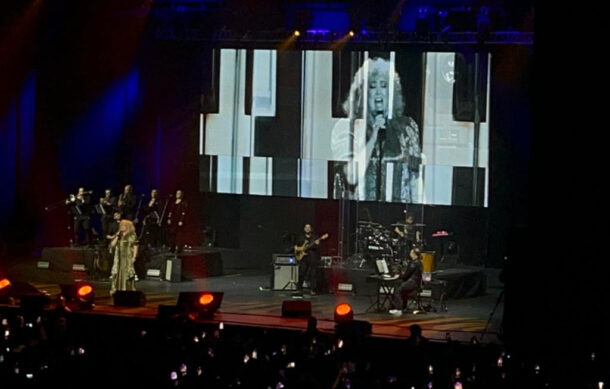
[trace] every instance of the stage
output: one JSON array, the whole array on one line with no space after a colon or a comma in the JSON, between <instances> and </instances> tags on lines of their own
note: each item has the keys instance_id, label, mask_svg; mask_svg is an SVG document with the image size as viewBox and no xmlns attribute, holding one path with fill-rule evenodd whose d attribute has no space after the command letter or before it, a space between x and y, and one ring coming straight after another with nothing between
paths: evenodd
<instances>
[{"instance_id":1,"label":"stage","mask_svg":"<svg viewBox=\"0 0 610 389\"><path fill-rule=\"evenodd\" d=\"M146 298L146 305L138 307L115 307L109 295L110 283L107 277L103 276L93 268L84 270L79 266L67 266L66 258L60 259L56 256L48 256L49 250L44 258L51 261L48 266L41 264L42 258L23 262L9 270L9 275L13 280L27 282L53 297L60 293L60 284L70 283L78 279L88 279L95 288L96 301L94 309L82 314L116 315L155 318L160 304L167 305L175 304L180 292L197 291L223 291L224 297L221 306L212 320L229 324L294 329L305 329L306 319L282 317L282 301L311 301L311 314L318 318L319 327L327 332L334 329L333 310L337 304L346 302L352 305L355 314L354 319L369 321L373 327L373 336L405 338L409 333L408 327L413 324L419 324L428 338L442 340L449 334L455 340L468 341L474 336L480 338L487 324L488 328L483 340L487 342L499 342L498 336L503 312L503 302L497 300L503 285L498 282L498 270L468 266L439 270L433 274L433 280L444 281L447 294L443 301L446 311L437 303L432 305L437 311L404 314L398 317L390 315L387 311L377 312L375 306L377 284L366 279L372 273L366 269L321 269L321 275L330 274L337 279L335 274L340 274L353 284L354 292L340 292L336 290L321 294L296 296L293 290L274 290L272 283L273 277L273 265L266 269L247 269L222 266L222 260L217 250L210 250L206 253L184 253L181 257L199 264L203 267L193 271L193 266L187 265L189 277L182 277L169 281L163 279L164 269L160 270L160 277L144 277L137 282L137 289L143 292ZM77 249L50 250L51 253L71 252L73 258L87 258ZM498 308L489 322L490 314L498 301ZM200 277L206 271L208 276Z\"/></svg>"}]
</instances>

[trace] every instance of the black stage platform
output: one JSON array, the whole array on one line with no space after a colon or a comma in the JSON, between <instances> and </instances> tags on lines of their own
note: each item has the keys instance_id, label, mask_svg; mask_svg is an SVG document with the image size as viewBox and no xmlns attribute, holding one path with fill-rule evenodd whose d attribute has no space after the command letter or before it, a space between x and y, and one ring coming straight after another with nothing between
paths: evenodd
<instances>
[{"instance_id":1,"label":"black stage platform","mask_svg":"<svg viewBox=\"0 0 610 389\"><path fill-rule=\"evenodd\" d=\"M138 276L142 279L153 274L158 278L165 279L168 261L173 261L174 275L170 280L169 273L167 280L174 281L190 280L223 274L223 265L221 251L214 249L208 249L186 250L179 254L174 254L167 251L142 248L135 265ZM52 273L85 273L89 279L99 279L108 278L112 264L112 257L107 247L47 247L42 250L41 258L37 265L39 269L45 269ZM180 270L176 278L176 269Z\"/></svg>"},{"instance_id":2,"label":"black stage platform","mask_svg":"<svg viewBox=\"0 0 610 389\"><path fill-rule=\"evenodd\" d=\"M222 249L197 247L176 255L165 250L142 249L136 262L136 270L140 279L160 279L175 282L222 275L224 271ZM49 247L42 250L41 260L37 263L39 268L46 269L52 278L47 278L51 282L54 274L63 280L72 273L77 278L103 279L108 277L112 262L111 255L105 247ZM432 283L441 283L445 299L467 298L485 295L487 287L487 277L484 267L457 265L450 268L437 270L431 274ZM340 266L321 267L318 276L318 288L320 293L333 293L342 287L356 294L370 296L376 294L377 285L368 278L374 271L368 266L361 267L340 265ZM270 262L267 269L261 269L269 272L271 279L270 289L273 289L274 266ZM173 274L167 269L171 262Z\"/></svg>"},{"instance_id":3,"label":"black stage platform","mask_svg":"<svg viewBox=\"0 0 610 389\"><path fill-rule=\"evenodd\" d=\"M241 263L237 263L237 252L229 267L224 261L224 252L213 248L192 250L177 256L184 265L180 282L165 279L163 266L159 271L160 277L141 277L135 288L145 294L147 306L132 308L114 307L109 293L110 281L103 271L96 270L95 262L101 254L99 249L85 248L50 247L44 250L41 258L33 258L19 262L7 270L7 276L15 282L29 283L53 297L60 292L60 284L69 284L77 280L90 280L95 287L96 312L103 314L122 314L137 316L142 315L153 318L160 304L175 304L179 293L186 291L222 291L224 295L220 320L252 325L258 325L269 320L279 326L285 325L286 318L281 317L282 301L298 299L312 301L312 314L332 328L333 308L340 302L346 302L352 305L356 318L373 322L375 335L403 337L408 331L408 325L419 323L427 334L436 339L443 339L448 332L456 339L468 340L475 334L481 334L486 327L492 309L498 302L502 286L498 279L498 269L463 266L438 270L432 276L432 284L442 283L444 292L444 306L435 301L434 294L423 303L430 303L432 308L440 308L414 315L409 314L398 318L389 314L386 309L371 309L379 297L377 282L370 277L373 272L368 268L350 268L335 266L320 269L321 287L326 287L328 291L312 296L306 293L300 297L291 290L275 290L270 283L274 269L270 262L266 269L244 269L248 256L241 255ZM153 253L150 259L140 262L146 265L144 273L164 264L171 255L166 252ZM502 303L487 330L495 335L500 330ZM352 284L353 291L341 291L337 286L341 283ZM302 321L293 325L303 326ZM47 261L48 267L40 266Z\"/></svg>"}]
</instances>

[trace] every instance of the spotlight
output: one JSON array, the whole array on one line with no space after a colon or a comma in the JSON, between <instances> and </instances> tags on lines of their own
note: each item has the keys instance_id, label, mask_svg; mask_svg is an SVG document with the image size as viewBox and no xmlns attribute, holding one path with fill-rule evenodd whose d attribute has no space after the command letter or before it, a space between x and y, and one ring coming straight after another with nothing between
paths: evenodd
<instances>
[{"instance_id":1,"label":"spotlight","mask_svg":"<svg viewBox=\"0 0 610 389\"><path fill-rule=\"evenodd\" d=\"M297 37L301 35L299 30L295 30L293 33L294 36Z\"/></svg>"},{"instance_id":2,"label":"spotlight","mask_svg":"<svg viewBox=\"0 0 610 389\"><path fill-rule=\"evenodd\" d=\"M33 295L40 294L40 291L35 287L28 283L19 281L11 282L8 278L4 277L0 277L0 303L7 303L14 304L16 299L18 299L25 295Z\"/></svg>"},{"instance_id":3,"label":"spotlight","mask_svg":"<svg viewBox=\"0 0 610 389\"><path fill-rule=\"evenodd\" d=\"M178 306L183 306L187 312L193 312L197 313L202 317L211 317L220 306L223 298L224 292L218 292L203 291L199 292L180 292L177 303Z\"/></svg>"},{"instance_id":4,"label":"spotlight","mask_svg":"<svg viewBox=\"0 0 610 389\"><path fill-rule=\"evenodd\" d=\"M0 279L0 290L4 290L4 289L9 287L11 284L10 280L6 278L2 278L4 279Z\"/></svg>"},{"instance_id":5,"label":"spotlight","mask_svg":"<svg viewBox=\"0 0 610 389\"><path fill-rule=\"evenodd\" d=\"M206 306L210 304L214 301L214 297L213 294L209 293L205 293L201 295L199 299L199 304L202 306Z\"/></svg>"},{"instance_id":6,"label":"spotlight","mask_svg":"<svg viewBox=\"0 0 610 389\"><path fill-rule=\"evenodd\" d=\"M353 319L353 315L354 315L352 307L348 304L347 303L343 303L336 306L334 312L334 320L339 323L352 321Z\"/></svg>"},{"instance_id":7,"label":"spotlight","mask_svg":"<svg viewBox=\"0 0 610 389\"><path fill-rule=\"evenodd\" d=\"M84 282L77 282L74 284L66 284L60 285L61 291L61 296L64 298L65 302L70 308L77 307L81 309L91 309L94 305L95 294L93 286L91 284Z\"/></svg>"},{"instance_id":8,"label":"spotlight","mask_svg":"<svg viewBox=\"0 0 610 389\"><path fill-rule=\"evenodd\" d=\"M348 33L348 34L350 37L354 37L355 35L354 31L352 30L351 29Z\"/></svg>"},{"instance_id":9,"label":"spotlight","mask_svg":"<svg viewBox=\"0 0 610 389\"><path fill-rule=\"evenodd\" d=\"M12 285L11 281L7 278L0 278L0 303L9 303L11 298Z\"/></svg>"}]
</instances>

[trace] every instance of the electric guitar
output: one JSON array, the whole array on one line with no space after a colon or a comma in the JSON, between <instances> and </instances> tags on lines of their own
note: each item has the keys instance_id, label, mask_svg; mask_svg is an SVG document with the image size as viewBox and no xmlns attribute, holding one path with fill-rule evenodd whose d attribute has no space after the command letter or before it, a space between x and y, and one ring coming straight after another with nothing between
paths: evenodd
<instances>
[{"instance_id":1,"label":"electric guitar","mask_svg":"<svg viewBox=\"0 0 610 389\"><path fill-rule=\"evenodd\" d=\"M315 244L319 243L319 241L327 239L329 235L328 233L325 233L314 241L302 243L304 244L300 246L295 245L294 248L296 260L299 261L305 256L307 255L307 250L312 246Z\"/></svg>"}]
</instances>

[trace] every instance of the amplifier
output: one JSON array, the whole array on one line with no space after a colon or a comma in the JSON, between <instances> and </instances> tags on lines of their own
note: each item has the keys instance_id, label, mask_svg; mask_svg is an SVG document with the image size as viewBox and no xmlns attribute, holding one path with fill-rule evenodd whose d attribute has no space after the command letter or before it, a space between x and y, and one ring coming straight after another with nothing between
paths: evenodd
<instances>
[{"instance_id":1,"label":"amplifier","mask_svg":"<svg viewBox=\"0 0 610 389\"><path fill-rule=\"evenodd\" d=\"M299 268L296 259L293 255L279 254L274 254L272 259L273 269L271 276L271 285L273 290L296 290L299 276Z\"/></svg>"},{"instance_id":2,"label":"amplifier","mask_svg":"<svg viewBox=\"0 0 610 389\"><path fill-rule=\"evenodd\" d=\"M275 265L297 265L297 263L296 259L294 255L288 254L273 254L272 263Z\"/></svg>"}]
</instances>

